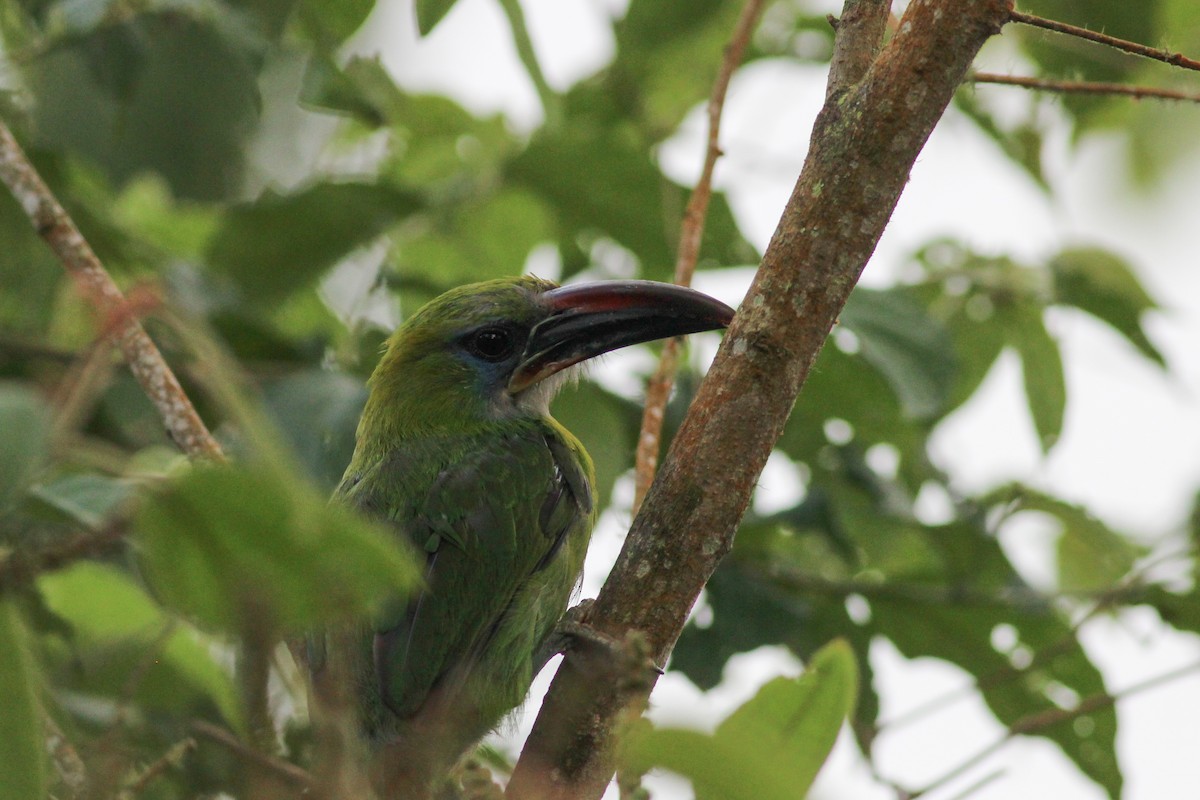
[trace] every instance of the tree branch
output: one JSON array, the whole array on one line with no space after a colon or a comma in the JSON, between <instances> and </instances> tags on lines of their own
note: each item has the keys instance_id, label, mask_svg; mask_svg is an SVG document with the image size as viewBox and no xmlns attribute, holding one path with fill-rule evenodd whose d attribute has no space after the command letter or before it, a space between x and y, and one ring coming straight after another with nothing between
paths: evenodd
<instances>
[{"instance_id":1,"label":"tree branch","mask_svg":"<svg viewBox=\"0 0 1200 800\"><path fill-rule=\"evenodd\" d=\"M102 332L116 344L143 390L158 410L172 439L191 458L223 460L222 450L209 432L163 357L138 320L130 305L88 244L73 221L35 170L8 127L0 120L0 178L8 187L29 218L37 232L54 251L85 298L99 313Z\"/></svg>"},{"instance_id":2,"label":"tree branch","mask_svg":"<svg viewBox=\"0 0 1200 800\"><path fill-rule=\"evenodd\" d=\"M858 82L827 100L815 124L805 165L749 292L673 444L609 578L592 608L591 625L614 638L639 630L657 663L665 662L704 583L729 549L758 477L781 431L805 378L875 246L907 180L910 169L982 44L1001 29L1012 6L1003 0L913 0L896 33ZM639 709L648 695L619 686L610 666L585 652L567 653L508 786L509 798L599 798L613 774L619 722ZM839 35L861 35L873 26L848 26ZM888 13L886 3L872 3L877 12ZM845 16L861 3L847 0Z\"/></svg>"},{"instance_id":3,"label":"tree branch","mask_svg":"<svg viewBox=\"0 0 1200 800\"><path fill-rule=\"evenodd\" d=\"M853 3L847 2L841 17L829 20L837 32L831 57L826 96L827 101L851 88L863 78L880 51L890 12L890 2L886 0L865 0Z\"/></svg>"},{"instance_id":4,"label":"tree branch","mask_svg":"<svg viewBox=\"0 0 1200 800\"><path fill-rule=\"evenodd\" d=\"M748 0L739 17L712 90L707 108L708 132L706 155L701 174L686 206L682 221L674 277L675 284L690 286L697 264L707 212L712 192L712 180L716 162L722 153L719 144L720 123L729 84L761 15L764 0ZM635 495L631 512L636 515L653 480L657 467L665 410L677 369L680 340L672 337L666 342L655 374L648 383L646 402L636 448L635 465Z\"/></svg>"},{"instance_id":5,"label":"tree branch","mask_svg":"<svg viewBox=\"0 0 1200 800\"><path fill-rule=\"evenodd\" d=\"M89 788L89 780L86 766L70 741L55 720L50 715L43 713L46 748L61 785L60 793L65 792L65 797L71 800L86 796Z\"/></svg>"},{"instance_id":6,"label":"tree branch","mask_svg":"<svg viewBox=\"0 0 1200 800\"><path fill-rule=\"evenodd\" d=\"M152 783L169 769L179 767L190 753L196 749L197 745L195 739L188 737L176 743L159 758L142 770L130 781L128 785L119 795L120 800L128 800L142 793Z\"/></svg>"},{"instance_id":7,"label":"tree branch","mask_svg":"<svg viewBox=\"0 0 1200 800\"><path fill-rule=\"evenodd\" d=\"M1013 722L1001 736L922 788L913 791L908 795L914 800L944 785L981 763L1017 736L1038 732L1058 724L1106 709L1123 700L1145 691L1171 682L1200 670L1200 662L1192 662L1151 677L1115 693L1098 693L1082 699L1072 708L1052 708L1025 716Z\"/></svg>"},{"instance_id":8,"label":"tree branch","mask_svg":"<svg viewBox=\"0 0 1200 800\"><path fill-rule=\"evenodd\" d=\"M81 533L63 541L53 543L39 550L15 550L0 558L0 594L11 592L24 588L40 574L62 568L82 559L103 555L113 550L122 543L128 524L128 520L118 520L96 530Z\"/></svg>"},{"instance_id":9,"label":"tree branch","mask_svg":"<svg viewBox=\"0 0 1200 800\"><path fill-rule=\"evenodd\" d=\"M1123 95L1139 99L1146 98L1193 102L1200 103L1200 92L1190 92L1117 83L1082 81L1064 81L978 72L973 74L967 79L972 83L1016 86L1039 91L1075 94Z\"/></svg>"},{"instance_id":10,"label":"tree branch","mask_svg":"<svg viewBox=\"0 0 1200 800\"><path fill-rule=\"evenodd\" d=\"M280 758L263 753L244 743L232 733L218 726L203 720L193 720L190 725L191 731L198 736L220 745L248 764L256 768L269 771L286 783L298 790L309 790L313 784L311 775L302 768Z\"/></svg>"},{"instance_id":11,"label":"tree branch","mask_svg":"<svg viewBox=\"0 0 1200 800\"><path fill-rule=\"evenodd\" d=\"M1151 47L1072 25L1012 10L1009 15L1010 21L1016 22L1080 38L1115 48L1133 55L1149 58L1189 70L1200 71L1200 61L1163 49Z\"/></svg>"}]
</instances>

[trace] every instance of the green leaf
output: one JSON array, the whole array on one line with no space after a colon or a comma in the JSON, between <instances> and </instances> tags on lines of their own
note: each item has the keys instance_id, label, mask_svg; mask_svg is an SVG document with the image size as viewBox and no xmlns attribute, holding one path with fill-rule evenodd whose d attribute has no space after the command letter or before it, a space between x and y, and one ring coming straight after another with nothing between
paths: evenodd
<instances>
[{"instance_id":1,"label":"green leaf","mask_svg":"<svg viewBox=\"0 0 1200 800\"><path fill-rule=\"evenodd\" d=\"M826 458L830 442L830 422L836 420L848 423L852 438L849 444L858 454L858 458L873 445L885 444L894 448L899 457L897 479L915 488L931 476L925 448L928 424L903 412L895 387L862 352L845 353L836 341L829 341L821 351L785 427L778 447L795 460L813 468Z\"/></svg>"},{"instance_id":2,"label":"green leaf","mask_svg":"<svg viewBox=\"0 0 1200 800\"><path fill-rule=\"evenodd\" d=\"M433 29L449 12L455 4L456 0L416 0L415 7L419 33L423 36L428 35Z\"/></svg>"},{"instance_id":3,"label":"green leaf","mask_svg":"<svg viewBox=\"0 0 1200 800\"><path fill-rule=\"evenodd\" d=\"M858 685L858 670L854 652L844 640L834 640L813 655L800 679L777 678L763 686L754 697L738 709L717 728L716 737L734 746L755 742L776 746L775 754L758 752L782 774L787 793L779 797L792 797L807 792L833 746L843 721L853 713Z\"/></svg>"},{"instance_id":4,"label":"green leaf","mask_svg":"<svg viewBox=\"0 0 1200 800\"><path fill-rule=\"evenodd\" d=\"M1035 325L1040 326L1041 299L1046 293L1044 270L1034 270L1003 256L982 255L951 239L934 239L913 253L913 261L929 276L924 282L906 287L905 291L924 306L929 314L941 322L953 343L957 373L954 387L942 412L943 416L962 405L974 394L1006 346L1012 346L1022 326L1033 316Z\"/></svg>"},{"instance_id":5,"label":"green leaf","mask_svg":"<svg viewBox=\"0 0 1200 800\"><path fill-rule=\"evenodd\" d=\"M854 729L864 748L868 750L880 704L871 682L873 677L868 657L872 632L850 618L843 598L834 594L802 591L768 577L772 565L803 565L799 568L820 574L836 573L840 560L818 535L800 535L770 520L745 524L738 532L733 555L725 559L706 585L706 600L713 618L702 627L693 619L684 629L672 655L671 668L680 671L701 689L711 689L720 683L725 665L732 656L769 645L783 645L806 662L833 638L842 638L854 648L861 665Z\"/></svg>"},{"instance_id":6,"label":"green leaf","mask_svg":"<svg viewBox=\"0 0 1200 800\"><path fill-rule=\"evenodd\" d=\"M37 235L31 223L11 193L6 190L0 193L0 283L5 288L0 294L0 326L8 336L36 338L45 332L53 318L53 308L58 288L63 280L65 273L51 251Z\"/></svg>"},{"instance_id":7,"label":"green leaf","mask_svg":"<svg viewBox=\"0 0 1200 800\"><path fill-rule=\"evenodd\" d=\"M315 44L320 52L330 52L335 50L347 39L360 28L376 4L375 0L339 0L335 3L324 0L301 0L297 5L297 18L302 29Z\"/></svg>"},{"instance_id":8,"label":"green leaf","mask_svg":"<svg viewBox=\"0 0 1200 800\"><path fill-rule=\"evenodd\" d=\"M47 440L50 421L46 402L30 389L15 383L0 382L0 511L15 501L45 457L48 444Z\"/></svg>"},{"instance_id":9,"label":"green leaf","mask_svg":"<svg viewBox=\"0 0 1200 800\"><path fill-rule=\"evenodd\" d=\"M294 373L267 385L264 390L264 400L280 431L290 444L312 480L322 489L331 491L339 481L353 454L357 426L367 395L365 384L359 379L334 371L313 369Z\"/></svg>"},{"instance_id":10,"label":"green leaf","mask_svg":"<svg viewBox=\"0 0 1200 800\"><path fill-rule=\"evenodd\" d=\"M863 356L887 379L907 416L917 419L928 419L937 415L946 404L956 378L956 358L952 342L943 326L904 290L878 290L858 287L851 295L840 317L840 323L857 335Z\"/></svg>"},{"instance_id":11,"label":"green leaf","mask_svg":"<svg viewBox=\"0 0 1200 800\"><path fill-rule=\"evenodd\" d=\"M1006 727L1043 713L1060 710L1064 688L1080 699L1106 693L1104 681L1066 623L1046 604L1031 604L1026 608L978 603L936 603L900 596L878 596L871 599L872 618L877 634L888 637L909 658L932 656L954 663L981 679L980 690L989 708ZM1087 714L1088 725L1076 725L1069 719L1027 732L1054 741L1082 772L1104 788L1113 800L1119 799L1123 780L1115 753L1117 723L1114 709L1106 708ZM992 644L992 632L1000 625L1017 633L1011 647L1001 652Z\"/></svg>"},{"instance_id":12,"label":"green leaf","mask_svg":"<svg viewBox=\"0 0 1200 800\"><path fill-rule=\"evenodd\" d=\"M676 231L686 199L686 191L665 178L651 159L648 150L628 137L593 129L576 119L568 126L534 137L527 149L509 163L509 179L535 192L546 206L556 210L559 240L568 251L563 256L569 267L571 260L586 262L590 257L590 245L607 236L634 253L641 263L643 277L667 280L673 269ZM737 230L724 197L713 196L700 257L725 265L756 262L754 251ZM593 176L604 175L604 181L594 181ZM666 203L667 196L678 202Z\"/></svg>"},{"instance_id":13,"label":"green leaf","mask_svg":"<svg viewBox=\"0 0 1200 800\"><path fill-rule=\"evenodd\" d=\"M255 202L234 207L227 212L220 228L209 246L208 257L213 264L229 272L253 299L264 302L279 300L297 289L310 286L320 274L354 249L369 242L398 221L418 210L422 203L412 194L385 185L364 183L319 183L287 196L267 192Z\"/></svg>"},{"instance_id":14,"label":"green leaf","mask_svg":"<svg viewBox=\"0 0 1200 800\"><path fill-rule=\"evenodd\" d=\"M609 85L627 91L635 86L640 96L635 106L644 128L653 137L664 137L674 131L688 110L708 97L740 9L739 5L721 0L634 0L616 28L618 55L610 70Z\"/></svg>"},{"instance_id":15,"label":"green leaf","mask_svg":"<svg viewBox=\"0 0 1200 800\"><path fill-rule=\"evenodd\" d=\"M1044 142L1044 133L1035 120L1031 119L1014 127L1003 126L983 101L993 89L965 83L954 95L955 107L969 118L1000 147L1006 156L1023 169L1043 191L1049 192L1050 186L1044 173L1041 156ZM997 91L1006 91L1003 87Z\"/></svg>"},{"instance_id":16,"label":"green leaf","mask_svg":"<svg viewBox=\"0 0 1200 800\"><path fill-rule=\"evenodd\" d=\"M142 241L175 258L197 260L216 227L218 217L213 208L192 203L176 203L170 194L169 187L160 179L150 175L129 181L111 209L114 221Z\"/></svg>"},{"instance_id":17,"label":"green leaf","mask_svg":"<svg viewBox=\"0 0 1200 800\"><path fill-rule=\"evenodd\" d=\"M1135 83L1140 64L1136 58L1115 57L1111 49L1072 37L1027 26L1014 26L1014 37L1034 63L1040 76L1081 81ZM1021 11L1042 17L1099 31L1128 41L1157 44L1167 32L1159 26L1161 0L1148 0L1134 5L1122 0L1091 0L1082 4L1074 0L1030 0L1022 3ZM1054 99L1075 117L1077 125L1084 127L1105 121L1100 112L1112 107L1131 106L1120 98L1068 93Z\"/></svg>"},{"instance_id":18,"label":"green leaf","mask_svg":"<svg viewBox=\"0 0 1200 800\"><path fill-rule=\"evenodd\" d=\"M302 481L260 465L255 468L226 466L197 468L150 498L135 520L147 580L164 602L212 628L241 634L252 619L277 633L292 633L369 613L388 594L406 593L418 579L413 563L395 538L341 506L329 504Z\"/></svg>"},{"instance_id":19,"label":"green leaf","mask_svg":"<svg viewBox=\"0 0 1200 800\"><path fill-rule=\"evenodd\" d=\"M1061 522L1062 530L1057 543L1057 561L1059 586L1062 591L1103 591L1113 587L1132 570L1137 559L1145 555L1146 549L1110 528L1084 508L1023 486L1011 486L998 490L990 496L998 500L1002 498L1016 510L1027 510L1048 514Z\"/></svg>"},{"instance_id":20,"label":"green leaf","mask_svg":"<svg viewBox=\"0 0 1200 800\"><path fill-rule=\"evenodd\" d=\"M244 27L241 16L214 14L210 20L176 9L120 16L81 34L41 46L23 70L32 95L37 98L34 113L40 146L82 154L101 167L114 182L122 183L149 170L163 175L177 196L203 200L226 200L241 187L247 138L256 127L261 107L257 79L259 60L257 33Z\"/></svg>"},{"instance_id":21,"label":"green leaf","mask_svg":"<svg viewBox=\"0 0 1200 800\"><path fill-rule=\"evenodd\" d=\"M64 570L39 576L37 586L48 610L67 624L71 632L70 650L62 654L64 682L83 691L117 697L129 692L129 675L136 670L145 670L135 688L138 701L153 708L176 713L195 712L195 705L203 700L211 703L231 726L241 728L241 714L238 694L229 672L214 660L217 643L164 612L129 576L114 568L96 563L80 562ZM149 649L156 648L153 659L145 659Z\"/></svg>"},{"instance_id":22,"label":"green leaf","mask_svg":"<svg viewBox=\"0 0 1200 800\"><path fill-rule=\"evenodd\" d=\"M945 327L954 344L957 368L955 385L943 413L948 413L960 406L973 396L1004 349L1006 338L1004 332L991 315L977 317L971 314L963 303L945 322Z\"/></svg>"},{"instance_id":23,"label":"green leaf","mask_svg":"<svg viewBox=\"0 0 1200 800\"><path fill-rule=\"evenodd\" d=\"M0 800L27 800L46 797L46 761L41 707L38 698L38 671L29 648L26 631L12 601L0 601L0 693L4 698L4 709L0 716L0 776Z\"/></svg>"},{"instance_id":24,"label":"green leaf","mask_svg":"<svg viewBox=\"0 0 1200 800\"><path fill-rule=\"evenodd\" d=\"M941 555L929 536L926 528L904 513L897 513L887 506L885 485L871 480L872 474L864 473L860 465L851 460L856 452L852 449L842 455L845 460L842 473L818 473L814 482L827 497L836 534L851 544L855 555L856 567L875 571L894 579L918 579L936 572L942 564Z\"/></svg>"},{"instance_id":25,"label":"green leaf","mask_svg":"<svg viewBox=\"0 0 1200 800\"><path fill-rule=\"evenodd\" d=\"M1200 633L1200 592L1193 590L1185 594L1171 592L1160 586L1148 586L1143 588L1137 597L1137 601L1153 607L1164 622L1179 630L1194 633Z\"/></svg>"},{"instance_id":26,"label":"green leaf","mask_svg":"<svg viewBox=\"0 0 1200 800\"><path fill-rule=\"evenodd\" d=\"M306 70L300 99L306 106L351 115L367 126L375 128L385 124L402 104L404 97L378 58L353 57L341 67L331 58L311 58Z\"/></svg>"},{"instance_id":27,"label":"green leaf","mask_svg":"<svg viewBox=\"0 0 1200 800\"><path fill-rule=\"evenodd\" d=\"M713 613L713 620L702 628L690 623L683 631L672 655L672 668L679 670L701 689L708 690L719 684L725 664L731 656L771 644L782 644L801 657L810 656L826 639L817 638L825 632L818 630L824 611L831 614L831 628L850 621L834 605L827 606L816 599L805 598L762 580L739 565L737 559L726 559L706 584L706 596ZM737 548L751 531L744 527L738 534Z\"/></svg>"},{"instance_id":28,"label":"green leaf","mask_svg":"<svg viewBox=\"0 0 1200 800\"><path fill-rule=\"evenodd\" d=\"M629 142L586 132L573 127L535 137L527 149L510 164L512 180L535 191L558 212L561 238L575 240L581 235L607 234L637 255L646 269L655 268L665 270L673 261L666 234L661 198L666 180L651 162L645 150ZM592 179L598 174L606 177L599 182Z\"/></svg>"},{"instance_id":29,"label":"green leaf","mask_svg":"<svg viewBox=\"0 0 1200 800\"><path fill-rule=\"evenodd\" d=\"M1162 354L1148 339L1141 324L1141 314L1158 307L1142 286L1130 265L1118 256L1108 251L1097 248L1076 248L1062 251L1048 263L1054 277L1057 302L1079 308L1106 323L1124 337L1147 357L1161 366L1166 366Z\"/></svg>"},{"instance_id":30,"label":"green leaf","mask_svg":"<svg viewBox=\"0 0 1200 800\"><path fill-rule=\"evenodd\" d=\"M1062 359L1058 344L1045 328L1040 307L1028 302L1017 302L997 312L997 316L1008 336L1008 340L1021 358L1023 379L1027 401L1034 423L1039 444L1043 452L1048 452L1057 441L1061 433L1066 402L1066 390Z\"/></svg>"},{"instance_id":31,"label":"green leaf","mask_svg":"<svg viewBox=\"0 0 1200 800\"><path fill-rule=\"evenodd\" d=\"M132 496L134 487L127 481L96 474L72 474L59 477L52 481L34 486L30 491L30 496L85 527L96 529L102 526L112 515L117 508Z\"/></svg>"},{"instance_id":32,"label":"green leaf","mask_svg":"<svg viewBox=\"0 0 1200 800\"><path fill-rule=\"evenodd\" d=\"M553 234L553 216L537 195L523 189L505 189L476 201L458 204L451 210L444 221L440 220L420 235L403 238L397 245L396 267L406 279L416 279L447 289L464 283L521 274L530 252L536 244L551 241Z\"/></svg>"},{"instance_id":33,"label":"green leaf","mask_svg":"<svg viewBox=\"0 0 1200 800\"><path fill-rule=\"evenodd\" d=\"M630 770L640 773L659 765L691 779L698 800L744 797L759 800L791 800L805 795L833 746L844 720L853 710L858 682L856 661L851 647L837 640L816 653L799 679L778 678L764 685L757 694L722 723L711 737L693 731L674 729L635 729L622 751Z\"/></svg>"}]
</instances>

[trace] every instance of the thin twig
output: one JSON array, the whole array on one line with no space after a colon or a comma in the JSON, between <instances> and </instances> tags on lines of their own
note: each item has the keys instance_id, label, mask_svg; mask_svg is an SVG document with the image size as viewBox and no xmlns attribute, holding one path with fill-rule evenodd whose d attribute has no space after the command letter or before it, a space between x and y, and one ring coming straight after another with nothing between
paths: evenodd
<instances>
[{"instance_id":1,"label":"thin twig","mask_svg":"<svg viewBox=\"0 0 1200 800\"><path fill-rule=\"evenodd\" d=\"M177 629L178 619L168 618L153 638L139 655L135 664L123 681L116 701L114 717L98 740L89 747L94 774L98 774L97 785L105 788L95 794L115 797L119 800L126 800L133 795L119 790L120 785L128 786L128 779L123 776L134 769L123 738L127 731L127 725L135 696L152 668L160 663L160 656Z\"/></svg>"},{"instance_id":2,"label":"thin twig","mask_svg":"<svg viewBox=\"0 0 1200 800\"><path fill-rule=\"evenodd\" d=\"M56 254L85 298L98 311L102 330L120 349L132 372L161 415L168 431L179 447L192 458L223 460L221 448L209 432L163 357L138 320L132 308L68 214L38 174L5 123L0 120L0 178L8 187L40 235Z\"/></svg>"},{"instance_id":3,"label":"thin twig","mask_svg":"<svg viewBox=\"0 0 1200 800\"><path fill-rule=\"evenodd\" d=\"M675 284L690 286L698 260L707 212L712 192L712 180L716 162L722 153L719 144L720 122L730 80L741 60L764 6L764 0L747 0L736 24L712 90L707 108L708 132L705 160L700 177L685 209L681 227L674 276ZM635 517L655 474L658 460L665 409L674 381L677 368L680 343L676 337L665 343L656 373L649 381L645 407L635 455L635 495L632 512Z\"/></svg>"},{"instance_id":4,"label":"thin twig","mask_svg":"<svg viewBox=\"0 0 1200 800\"><path fill-rule=\"evenodd\" d=\"M7 359L22 360L36 359L54 363L68 364L75 360L78 354L71 350L46 344L41 342L30 341L3 335L0 338L0 362Z\"/></svg>"},{"instance_id":5,"label":"thin twig","mask_svg":"<svg viewBox=\"0 0 1200 800\"><path fill-rule=\"evenodd\" d=\"M269 683L272 654L275 642L269 625L265 623L266 615L253 613L257 610L251 605L246 607L247 621L243 628L236 669L237 678L240 685L243 707L246 713L249 736L254 745L264 753L272 753L277 749L275 729L269 701Z\"/></svg>"},{"instance_id":6,"label":"thin twig","mask_svg":"<svg viewBox=\"0 0 1200 800\"><path fill-rule=\"evenodd\" d=\"M180 766L187 755L196 749L197 743L194 738L189 737L176 743L159 758L146 767L132 780L121 794L121 798L132 798L144 791L150 784L169 769Z\"/></svg>"},{"instance_id":7,"label":"thin twig","mask_svg":"<svg viewBox=\"0 0 1200 800\"><path fill-rule=\"evenodd\" d=\"M89 786L87 767L61 728L53 718L47 714L43 716L47 751L62 786L66 791L65 797L73 799L86 796Z\"/></svg>"},{"instance_id":8,"label":"thin twig","mask_svg":"<svg viewBox=\"0 0 1200 800\"><path fill-rule=\"evenodd\" d=\"M1155 60L1189 70L1200 71L1200 61L1164 49L1151 47L1064 23L1012 10L1009 15L1010 21L1016 22L1084 39L1115 48L1131 54Z\"/></svg>"},{"instance_id":9,"label":"thin twig","mask_svg":"<svg viewBox=\"0 0 1200 800\"><path fill-rule=\"evenodd\" d=\"M1002 767L991 771L969 785L947 800L964 800L1004 776L1007 770Z\"/></svg>"},{"instance_id":10,"label":"thin twig","mask_svg":"<svg viewBox=\"0 0 1200 800\"><path fill-rule=\"evenodd\" d=\"M1000 739L992 742L922 788L909 792L907 796L908 800L915 800L936 789L956 779L1000 750L1012 739L1012 734L1006 732Z\"/></svg>"},{"instance_id":11,"label":"thin twig","mask_svg":"<svg viewBox=\"0 0 1200 800\"><path fill-rule=\"evenodd\" d=\"M63 542L54 544L36 551L13 551L0 560L0 593L13 591L26 585L40 574L62 568L81 559L106 554L120 544L126 532L127 522L120 519L100 529L79 534Z\"/></svg>"},{"instance_id":12,"label":"thin twig","mask_svg":"<svg viewBox=\"0 0 1200 800\"><path fill-rule=\"evenodd\" d=\"M1079 94L1120 95L1132 97L1136 99L1149 98L1200 103L1200 93L1116 83L1083 81L1063 81L978 72L970 76L969 80L976 84L992 84L1016 86L1047 92Z\"/></svg>"},{"instance_id":13,"label":"thin twig","mask_svg":"<svg viewBox=\"0 0 1200 800\"><path fill-rule=\"evenodd\" d=\"M121 684L116 715L109 731L114 733L126 724L129 711L132 707L137 693L141 689L152 669L161 663L163 653L178 630L180 622L177 617L169 616L164 622L152 641L151 640Z\"/></svg>"},{"instance_id":14,"label":"thin twig","mask_svg":"<svg viewBox=\"0 0 1200 800\"><path fill-rule=\"evenodd\" d=\"M558 126L562 120L561 98L548 83L536 54L525 20L524 12L518 0L500 0L500 5L509 23L518 57L534 85L545 115L545 126L552 129Z\"/></svg>"},{"instance_id":15,"label":"thin twig","mask_svg":"<svg viewBox=\"0 0 1200 800\"><path fill-rule=\"evenodd\" d=\"M1053 708L1027 715L1013 722L1001 737L989 744L925 786L911 793L911 798L918 798L958 777L987 758L1017 736L1036 733L1058 724L1109 708L1118 702L1200 670L1200 661L1195 661L1132 685L1117 693L1099 693L1083 699L1073 709Z\"/></svg>"},{"instance_id":16,"label":"thin twig","mask_svg":"<svg viewBox=\"0 0 1200 800\"><path fill-rule=\"evenodd\" d=\"M55 410L51 439L60 445L69 435L80 427L112 380L114 361L109 343L97 339L89 345L72 364L56 387L51 403Z\"/></svg>"},{"instance_id":17,"label":"thin twig","mask_svg":"<svg viewBox=\"0 0 1200 800\"><path fill-rule=\"evenodd\" d=\"M1109 607L1116 591L1115 587L1096 600L1091 609L1073 624L1065 635L1034 652L1028 663L1020 667L1013 665L1004 666L984 675L975 676L971 682L935 697L891 719L876 725L877 732L886 728L890 730L917 722L922 718L978 692L982 693L1031 673L1034 669L1051 662L1062 654L1079 647L1078 635L1083 625Z\"/></svg>"},{"instance_id":18,"label":"thin twig","mask_svg":"<svg viewBox=\"0 0 1200 800\"><path fill-rule=\"evenodd\" d=\"M1146 591L1146 585L1135 581L1123 582L1110 588L1089 590L1067 590L1050 593L1027 587L1009 587L986 589L963 585L939 586L915 583L848 579L844 580L830 579L816 573L771 563L739 562L763 579L792 590L841 597L860 595L869 598L890 599L937 606L972 606L1009 608L1025 610L1049 606L1061 600L1089 601L1108 605L1118 600L1135 601Z\"/></svg>"},{"instance_id":19,"label":"thin twig","mask_svg":"<svg viewBox=\"0 0 1200 800\"><path fill-rule=\"evenodd\" d=\"M244 743L232 733L218 726L203 720L193 720L189 728L197 735L220 745L242 760L255 766L269 771L291 785L301 789L308 789L312 784L312 779L309 773L300 767L282 759L263 753Z\"/></svg>"}]
</instances>

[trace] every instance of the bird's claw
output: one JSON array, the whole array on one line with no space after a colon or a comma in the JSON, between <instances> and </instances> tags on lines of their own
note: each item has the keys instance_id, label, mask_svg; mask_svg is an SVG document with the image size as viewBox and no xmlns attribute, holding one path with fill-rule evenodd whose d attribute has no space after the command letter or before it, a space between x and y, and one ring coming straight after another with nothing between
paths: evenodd
<instances>
[{"instance_id":1,"label":"bird's claw","mask_svg":"<svg viewBox=\"0 0 1200 800\"><path fill-rule=\"evenodd\" d=\"M606 653L616 663L623 665L631 676L638 676L646 668L659 676L665 674L665 669L650 658L648 643L638 631L629 631L624 638L618 638L596 628L591 623L589 617L595 601L588 599L569 609L560 620L537 654L535 665L538 670L553 656L581 646L596 648Z\"/></svg>"}]
</instances>

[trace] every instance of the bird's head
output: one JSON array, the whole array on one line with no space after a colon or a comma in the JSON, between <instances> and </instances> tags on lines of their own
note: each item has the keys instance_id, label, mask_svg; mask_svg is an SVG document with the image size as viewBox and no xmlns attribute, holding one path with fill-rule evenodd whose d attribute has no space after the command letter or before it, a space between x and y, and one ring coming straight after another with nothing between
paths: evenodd
<instances>
[{"instance_id":1,"label":"bird's head","mask_svg":"<svg viewBox=\"0 0 1200 800\"><path fill-rule=\"evenodd\" d=\"M608 281L560 287L549 281L525 275L456 287L426 304L395 331L371 380L371 397L362 423L401 432L448 425L461 426L524 415L546 415L549 402L575 364L619 348L656 339L725 327L735 313L728 306L699 292L674 285L644 281Z\"/></svg>"}]
</instances>

